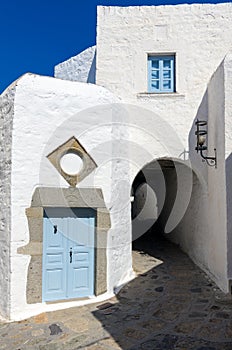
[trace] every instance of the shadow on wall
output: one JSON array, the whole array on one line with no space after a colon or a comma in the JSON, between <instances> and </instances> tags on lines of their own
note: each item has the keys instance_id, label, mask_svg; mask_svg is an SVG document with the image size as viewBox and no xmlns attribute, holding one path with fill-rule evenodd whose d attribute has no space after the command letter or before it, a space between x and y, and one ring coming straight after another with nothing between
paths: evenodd
<instances>
[{"instance_id":1,"label":"shadow on wall","mask_svg":"<svg viewBox=\"0 0 232 350\"><path fill-rule=\"evenodd\" d=\"M228 278L232 280L232 258L231 254L232 250L232 233L231 235L232 229L232 217L231 213L232 203L232 152L226 160L226 179L227 209L227 225L228 239L227 243L228 261ZM232 292L231 289L230 292Z\"/></svg>"},{"instance_id":2,"label":"shadow on wall","mask_svg":"<svg viewBox=\"0 0 232 350\"><path fill-rule=\"evenodd\" d=\"M87 83L90 83L95 84L96 82L96 49L94 55L92 62L89 72L87 80Z\"/></svg>"},{"instance_id":3,"label":"shadow on wall","mask_svg":"<svg viewBox=\"0 0 232 350\"><path fill-rule=\"evenodd\" d=\"M193 121L192 126L189 133L189 153L190 161L197 165L199 168L199 164L201 164L202 160L200 156L195 149L196 145L196 134L195 136L196 127L195 122L198 120L203 120L208 122L208 91L206 91L203 97L197 112L196 116Z\"/></svg>"},{"instance_id":4,"label":"shadow on wall","mask_svg":"<svg viewBox=\"0 0 232 350\"><path fill-rule=\"evenodd\" d=\"M202 257L198 254L198 249L195 249L195 256L194 260L214 277L220 287L226 292L228 291L228 280L227 269L228 265L227 258L227 240L226 213L227 209L226 198L225 153L225 69L223 60L211 77L199 107L189 135L190 159L193 166L201 175L203 190L202 196L198 200L199 205L205 208L205 214L199 218L197 234L202 244L203 249L201 249ZM207 121L207 139L204 145L208 148L203 152L205 157L215 157L214 149L216 149L217 155L217 169L213 164L202 162L201 155L196 152L194 145L194 138L196 146L195 123L196 119Z\"/></svg>"},{"instance_id":5,"label":"shadow on wall","mask_svg":"<svg viewBox=\"0 0 232 350\"><path fill-rule=\"evenodd\" d=\"M134 241L140 237L144 234L149 234L151 228L157 227L157 220L160 216L165 200L165 183L163 173L160 166L159 162L155 160L144 167L136 176L132 185L132 193L134 197L134 201L132 203L131 213L132 215L132 240Z\"/></svg>"}]
</instances>

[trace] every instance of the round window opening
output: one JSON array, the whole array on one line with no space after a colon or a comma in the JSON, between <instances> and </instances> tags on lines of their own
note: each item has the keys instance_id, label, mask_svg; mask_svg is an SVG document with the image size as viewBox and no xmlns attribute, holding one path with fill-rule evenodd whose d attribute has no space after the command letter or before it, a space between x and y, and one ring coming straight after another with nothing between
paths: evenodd
<instances>
[{"instance_id":1,"label":"round window opening","mask_svg":"<svg viewBox=\"0 0 232 350\"><path fill-rule=\"evenodd\" d=\"M72 152L68 152L61 157L60 161L60 165L63 171L67 174L71 175L75 175L79 173L83 165L83 162L81 158L76 153Z\"/></svg>"}]
</instances>

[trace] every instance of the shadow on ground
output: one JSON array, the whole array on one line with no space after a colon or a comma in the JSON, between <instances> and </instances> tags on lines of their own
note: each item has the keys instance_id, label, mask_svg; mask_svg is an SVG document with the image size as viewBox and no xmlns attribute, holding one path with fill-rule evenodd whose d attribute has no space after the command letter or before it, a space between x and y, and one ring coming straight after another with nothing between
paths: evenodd
<instances>
[{"instance_id":1,"label":"shadow on ground","mask_svg":"<svg viewBox=\"0 0 232 350\"><path fill-rule=\"evenodd\" d=\"M134 243L134 268L141 274L121 290L117 297L117 302L112 305L108 304L103 305L93 313L110 335L113 341L106 340L98 343L98 350L107 349L108 341L108 349L153 350L170 350L174 349L183 350L232 350L232 305L230 297L224 295L206 275L175 245L166 240L161 236L154 240L149 236L146 240L141 239ZM145 273L141 270L151 264L155 266Z\"/></svg>"}]
</instances>

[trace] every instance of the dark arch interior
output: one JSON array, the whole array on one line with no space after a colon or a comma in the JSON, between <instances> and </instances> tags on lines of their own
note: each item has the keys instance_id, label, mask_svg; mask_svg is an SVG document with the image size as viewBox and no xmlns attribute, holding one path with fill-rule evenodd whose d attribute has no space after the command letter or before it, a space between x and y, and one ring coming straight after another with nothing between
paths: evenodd
<instances>
[{"instance_id":1,"label":"dark arch interior","mask_svg":"<svg viewBox=\"0 0 232 350\"><path fill-rule=\"evenodd\" d=\"M174 162L168 159L166 160L157 160L150 163L143 168L136 176L132 185L132 196L134 196L134 200L132 203L131 213L132 219L132 250L139 250L154 255L154 251L158 244L159 246L165 243L164 228L175 201L177 190L177 176ZM156 214L154 211L154 221L144 218L142 211L143 205L138 205L138 200L142 200L136 195L143 184L148 185L154 193L157 199L157 209ZM144 197L146 197L147 193L144 193ZM150 215L152 211L150 207ZM152 206L152 201L149 205Z\"/></svg>"}]
</instances>

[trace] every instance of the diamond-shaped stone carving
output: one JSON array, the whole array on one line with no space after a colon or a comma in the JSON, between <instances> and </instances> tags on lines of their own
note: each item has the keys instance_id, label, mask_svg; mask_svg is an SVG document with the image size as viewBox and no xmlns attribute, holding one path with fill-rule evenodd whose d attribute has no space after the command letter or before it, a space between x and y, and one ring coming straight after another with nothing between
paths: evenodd
<instances>
[{"instance_id":1,"label":"diamond-shaped stone carving","mask_svg":"<svg viewBox=\"0 0 232 350\"><path fill-rule=\"evenodd\" d=\"M90 155L87 152L84 148L78 141L74 136L66 142L50 153L47 157L49 160L57 170L70 185L70 186L74 187L86 177L95 169L96 169L97 165ZM70 153L74 153L82 159L83 165L79 172L76 174L69 174L62 169L61 164L61 159L64 155Z\"/></svg>"}]
</instances>

